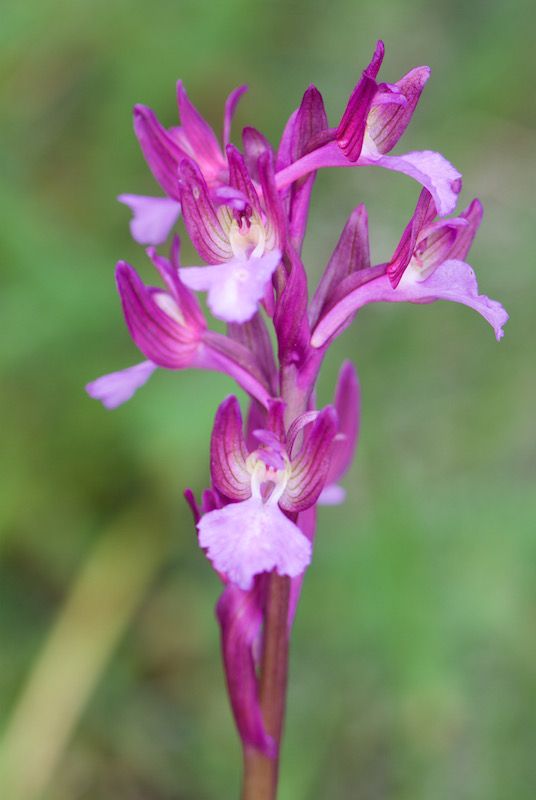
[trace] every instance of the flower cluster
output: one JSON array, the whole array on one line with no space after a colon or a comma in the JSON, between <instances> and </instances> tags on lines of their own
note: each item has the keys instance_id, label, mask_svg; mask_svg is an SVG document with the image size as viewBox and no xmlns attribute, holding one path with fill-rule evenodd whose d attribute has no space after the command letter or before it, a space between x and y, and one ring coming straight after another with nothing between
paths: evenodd
<instances>
[{"instance_id":1,"label":"flower cluster","mask_svg":"<svg viewBox=\"0 0 536 800\"><path fill-rule=\"evenodd\" d=\"M365 304L380 302L426 303L448 299L474 308L490 323L498 340L508 316L500 304L478 293L475 275L466 258L483 215L478 199L454 217L462 175L439 153L427 151L390 155L409 124L429 75L428 67L417 67L393 84L377 80L384 54L383 43L379 41L371 60L351 94L338 125L330 127L320 92L311 85L287 122L277 149L254 127L243 129L241 150L230 142L232 116L245 85L232 92L225 105L222 144L188 97L180 81L176 92L181 126L165 129L149 107L135 106L134 128L145 159L165 196L150 197L125 194L118 198L132 209L131 233L144 246L163 283L160 288L145 285L132 266L120 261L115 276L127 327L145 360L122 371L96 379L86 390L110 409L128 400L156 369L181 370L189 367L222 371L232 377L251 399L244 425L237 398L227 397L216 413L210 449L211 485L198 505L189 489L186 493L196 520L200 544L225 586L218 609L227 679L235 718L244 743L271 756L277 744L265 727L259 705L258 642L266 610L267 580L273 572L290 580L288 626L292 622L304 572L312 558L316 505L342 501L345 492L337 483L351 462L358 434L359 390L355 371L348 362L342 368L333 404L318 411L315 402L315 384L326 350ZM315 176L320 168L373 166L406 174L421 187L416 206L388 263L374 263L370 254L366 208L360 204L352 211L312 297L301 253ZM181 266L179 236L173 235L168 258L154 249L168 239L180 216L203 265ZM210 330L195 294L204 292L210 314L228 324L225 334ZM275 355L270 329L275 332Z\"/></svg>"}]
</instances>

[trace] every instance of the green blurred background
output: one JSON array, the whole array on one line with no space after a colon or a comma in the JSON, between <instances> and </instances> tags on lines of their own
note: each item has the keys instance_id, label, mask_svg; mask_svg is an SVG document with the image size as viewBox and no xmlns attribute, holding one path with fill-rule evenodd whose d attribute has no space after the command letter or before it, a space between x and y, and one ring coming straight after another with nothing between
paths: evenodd
<instances>
[{"instance_id":1,"label":"green blurred background","mask_svg":"<svg viewBox=\"0 0 536 800\"><path fill-rule=\"evenodd\" d=\"M122 257L146 271L146 256L129 240L128 211L114 200L118 192L153 193L156 188L132 133L131 108L136 101L151 105L168 125L176 122L174 83L181 76L194 102L219 129L225 94L240 82L250 83L235 125L254 124L275 141L308 83L318 84L334 122L380 35L388 46L382 77L391 82L417 63L431 64L433 72L417 113L398 151L432 148L445 153L464 174L463 205L478 193L487 212L471 258L483 292L502 301L512 316L500 345L482 318L457 305L369 307L338 342L324 367L319 400L328 402L340 361L351 356L359 370L363 392L362 434L356 463L346 479L348 499L344 507L321 510L316 558L307 577L293 640L289 708L282 769L281 800L452 800L532 800L536 795L536 645L536 551L534 314L536 221L534 201L534 8L532 3L353 0L270 2L29 0L2 4L0 91L2 96L0 213L2 361L0 519L0 735L12 782L2 800L207 800L238 797L241 757L224 690L213 609L220 587L197 545L181 489L206 485L210 426L217 403L234 388L222 375L158 373L129 404L110 414L83 393L84 382L140 359L123 323L113 281L113 263ZM379 262L391 252L417 198L418 186L402 176L363 169L325 172L317 182L304 258L315 281L351 208L363 200L369 207L374 258Z\"/></svg>"}]
</instances>

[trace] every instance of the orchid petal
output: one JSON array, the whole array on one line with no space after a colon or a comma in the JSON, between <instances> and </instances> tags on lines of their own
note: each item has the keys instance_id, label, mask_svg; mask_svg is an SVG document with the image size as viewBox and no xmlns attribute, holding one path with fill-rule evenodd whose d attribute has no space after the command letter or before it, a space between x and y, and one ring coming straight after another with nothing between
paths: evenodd
<instances>
[{"instance_id":1,"label":"orchid petal","mask_svg":"<svg viewBox=\"0 0 536 800\"><path fill-rule=\"evenodd\" d=\"M207 267L192 267L180 269L180 275L185 285L197 291L208 291L207 302L214 316L225 321L241 323L251 319L256 312L259 302L263 296L265 287L280 261L281 255L279 250L273 250L259 258L252 257L246 261L238 259L221 264Z\"/></svg>"},{"instance_id":2,"label":"orchid petal","mask_svg":"<svg viewBox=\"0 0 536 800\"><path fill-rule=\"evenodd\" d=\"M180 79L177 84L177 101L182 128L195 154L197 160L204 172L208 172L207 178L212 177L226 167L218 140L213 130L190 100Z\"/></svg>"},{"instance_id":3,"label":"orchid petal","mask_svg":"<svg viewBox=\"0 0 536 800\"><path fill-rule=\"evenodd\" d=\"M415 179L432 194L438 213L442 216L448 214L454 209L461 186L461 174L441 154L431 151L417 151L399 156L380 155L365 148L356 162L349 161L335 142L330 142L301 158L276 174L276 185L280 191L301 177L321 168L334 167L347 167L378 166L405 174Z\"/></svg>"},{"instance_id":4,"label":"orchid petal","mask_svg":"<svg viewBox=\"0 0 536 800\"><path fill-rule=\"evenodd\" d=\"M346 490L337 484L328 484L321 492L317 500L317 505L330 506L340 505L346 500Z\"/></svg>"},{"instance_id":5,"label":"orchid petal","mask_svg":"<svg viewBox=\"0 0 536 800\"><path fill-rule=\"evenodd\" d=\"M152 110L144 105L135 105L134 110L134 129L144 156L155 178L169 196L175 200L180 200L177 173L180 162L186 155L185 151L179 146L170 133L161 124Z\"/></svg>"},{"instance_id":6,"label":"orchid petal","mask_svg":"<svg viewBox=\"0 0 536 800\"><path fill-rule=\"evenodd\" d=\"M466 220L468 224L457 232L455 241L449 252L449 258L451 259L464 261L469 251L474 238L481 222L483 215L483 208L481 203L476 197L460 215L460 219Z\"/></svg>"},{"instance_id":7,"label":"orchid petal","mask_svg":"<svg viewBox=\"0 0 536 800\"><path fill-rule=\"evenodd\" d=\"M380 277L361 286L349 294L329 311L316 327L311 340L312 346L317 348L322 346L338 329L346 317L365 305L375 302L401 302L426 303L438 300L448 300L466 305L481 314L493 328L498 341L503 337L502 327L508 319L508 314L499 303L483 295L478 295L478 288L474 272L470 266L464 262L456 260L450 260L438 266L432 274L424 281L416 281L409 269L397 288L393 289L387 276Z\"/></svg>"},{"instance_id":8,"label":"orchid petal","mask_svg":"<svg viewBox=\"0 0 536 800\"><path fill-rule=\"evenodd\" d=\"M297 455L291 459L291 474L284 492L279 501L282 508L290 512L302 511L315 503L324 487L330 466L333 442L337 432L337 414L333 407L328 406L320 412L309 432L305 435L302 447Z\"/></svg>"},{"instance_id":9,"label":"orchid petal","mask_svg":"<svg viewBox=\"0 0 536 800\"><path fill-rule=\"evenodd\" d=\"M191 239L201 257L209 263L217 263L225 261L232 257L232 251L228 237L224 231L210 197L206 182L199 168L192 160L185 159L180 163L179 171L180 197L184 222Z\"/></svg>"},{"instance_id":10,"label":"orchid petal","mask_svg":"<svg viewBox=\"0 0 536 800\"><path fill-rule=\"evenodd\" d=\"M130 228L133 239L140 244L157 245L163 243L167 238L172 228L180 215L181 206L177 201L167 198L143 196L128 194L120 194L117 199L131 209L133 216L130 222Z\"/></svg>"},{"instance_id":11,"label":"orchid petal","mask_svg":"<svg viewBox=\"0 0 536 800\"><path fill-rule=\"evenodd\" d=\"M391 94L391 101L388 95L381 104L373 103L367 119L367 133L373 140L378 152L386 153L392 150L403 134L410 122L421 95L423 89L430 75L430 67L422 66L413 69L400 79L394 86L404 99L405 103L400 103L400 95Z\"/></svg>"},{"instance_id":12,"label":"orchid petal","mask_svg":"<svg viewBox=\"0 0 536 800\"><path fill-rule=\"evenodd\" d=\"M245 590L251 589L255 575L276 570L278 574L293 577L301 574L310 563L312 549L310 543L297 526L285 516L278 506L263 502L261 498L252 496L248 499L205 514L198 524L200 546L206 550L207 556L217 570L227 576L230 581Z\"/></svg>"},{"instance_id":13,"label":"orchid petal","mask_svg":"<svg viewBox=\"0 0 536 800\"><path fill-rule=\"evenodd\" d=\"M213 485L224 495L233 500L243 500L251 496L251 476L246 467L246 461L248 454L244 437L242 419L239 403L236 397L230 395L219 407L216 413L211 440L210 466Z\"/></svg>"},{"instance_id":14,"label":"orchid petal","mask_svg":"<svg viewBox=\"0 0 536 800\"><path fill-rule=\"evenodd\" d=\"M352 162L356 162L361 153L367 122L368 114L377 91L378 85L375 80L384 57L384 44L380 39L377 43L371 62L363 72L360 80L354 89L351 95L336 132L337 143L344 155Z\"/></svg>"},{"instance_id":15,"label":"orchid petal","mask_svg":"<svg viewBox=\"0 0 536 800\"><path fill-rule=\"evenodd\" d=\"M370 268L370 253L368 229L368 217L366 207L361 203L351 214L343 230L333 253L330 258L310 305L310 317L312 326L317 322L323 309L330 304L331 297L341 285L342 281L355 272Z\"/></svg>"},{"instance_id":16,"label":"orchid petal","mask_svg":"<svg viewBox=\"0 0 536 800\"><path fill-rule=\"evenodd\" d=\"M380 166L387 169L405 174L413 178L431 193L439 215L443 216L451 212L455 208L461 186L461 175L450 162L437 152L431 151L416 151L397 156L391 156L383 155L379 157L363 152L358 164L365 166Z\"/></svg>"},{"instance_id":17,"label":"orchid petal","mask_svg":"<svg viewBox=\"0 0 536 800\"><path fill-rule=\"evenodd\" d=\"M179 307L173 297L164 291L152 289L144 285L134 269L125 262L119 262L116 271L116 280L128 329L134 341L141 351L152 361L160 366L171 369L181 369L190 365L194 359L204 329L197 326L187 327Z\"/></svg>"},{"instance_id":18,"label":"orchid petal","mask_svg":"<svg viewBox=\"0 0 536 800\"><path fill-rule=\"evenodd\" d=\"M405 229L393 256L387 267L387 273L394 288L396 288L412 258L414 253L418 237L421 232L436 217L436 208L433 202L431 194L424 188L420 194L415 211Z\"/></svg>"},{"instance_id":19,"label":"orchid petal","mask_svg":"<svg viewBox=\"0 0 536 800\"><path fill-rule=\"evenodd\" d=\"M90 397L101 401L107 409L114 409L130 399L140 387L146 383L158 366L150 361L144 361L138 364L120 371L114 372L100 377L88 384L85 388Z\"/></svg>"}]
</instances>

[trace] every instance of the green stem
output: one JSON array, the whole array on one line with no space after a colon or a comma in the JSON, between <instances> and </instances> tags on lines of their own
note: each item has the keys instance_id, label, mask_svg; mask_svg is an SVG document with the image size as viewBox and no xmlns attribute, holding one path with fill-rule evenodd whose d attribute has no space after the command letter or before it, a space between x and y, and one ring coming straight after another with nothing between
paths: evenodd
<instances>
[{"instance_id":1,"label":"green stem","mask_svg":"<svg viewBox=\"0 0 536 800\"><path fill-rule=\"evenodd\" d=\"M288 632L288 614L290 591L290 579L273 572L270 576L265 623L263 634L263 646L260 677L260 701L266 730L274 739L276 746L275 758L270 758L259 751L248 747L244 748L244 778L242 800L276 800L277 789L280 746L284 720L287 682L289 641Z\"/></svg>"}]
</instances>

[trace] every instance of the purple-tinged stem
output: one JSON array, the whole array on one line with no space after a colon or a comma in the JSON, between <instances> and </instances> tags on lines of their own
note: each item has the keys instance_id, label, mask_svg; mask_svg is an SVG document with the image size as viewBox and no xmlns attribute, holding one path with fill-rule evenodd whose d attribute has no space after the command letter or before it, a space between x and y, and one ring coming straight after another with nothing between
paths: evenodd
<instances>
[{"instance_id":1,"label":"purple-tinged stem","mask_svg":"<svg viewBox=\"0 0 536 800\"><path fill-rule=\"evenodd\" d=\"M260 677L260 692L261 706L266 730L273 738L276 744L276 754L273 759L252 748L244 748L244 778L242 800L275 800L277 792L280 746L284 720L287 682L289 641L288 632L288 613L290 593L290 579L279 575L274 571L270 576L266 613L263 635L263 646Z\"/></svg>"}]
</instances>

